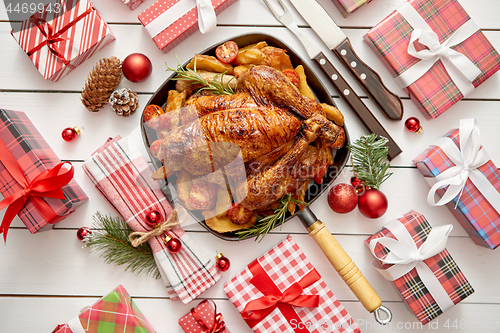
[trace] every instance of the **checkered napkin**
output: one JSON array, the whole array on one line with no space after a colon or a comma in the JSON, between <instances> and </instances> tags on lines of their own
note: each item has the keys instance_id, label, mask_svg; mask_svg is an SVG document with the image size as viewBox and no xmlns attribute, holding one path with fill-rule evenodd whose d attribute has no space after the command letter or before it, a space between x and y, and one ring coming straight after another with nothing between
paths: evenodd
<instances>
[{"instance_id":1,"label":"checkered napkin","mask_svg":"<svg viewBox=\"0 0 500 333\"><path fill-rule=\"evenodd\" d=\"M416 267L393 282L420 322L424 325L444 312L429 291L430 288L423 283L421 277L417 273ZM455 262L447 250L444 250L429 258L423 261L441 285L441 290L445 291L452 303L451 305L458 303L474 292L472 287ZM370 241L385 237L396 239L398 238L388 229L397 230L398 227L405 228L413 240L417 248L421 248L428 238L432 228L423 215L412 211L397 220L399 222L397 227L389 228L384 228L379 232L368 238L365 242L370 247ZM385 259L390 252L387 247L377 242L374 248L374 255L378 258ZM390 269L391 265L387 264L383 264L382 269Z\"/></svg>"},{"instance_id":2,"label":"checkered napkin","mask_svg":"<svg viewBox=\"0 0 500 333\"><path fill-rule=\"evenodd\" d=\"M166 221L172 212L172 207L156 182L152 180L152 172L148 164L135 145L135 137L131 135L123 139L117 137L109 141L92 155L83 166L86 173L102 194L134 231L146 232L152 229L145 222L146 214L153 210L160 212ZM220 274L211 258L207 256L181 228L177 226L166 233L172 237L180 239L182 243L182 249L177 253L171 253L167 250L162 236L152 237L149 242L152 249L162 277L172 300L180 299L186 305L219 280Z\"/></svg>"},{"instance_id":3,"label":"checkered napkin","mask_svg":"<svg viewBox=\"0 0 500 333\"><path fill-rule=\"evenodd\" d=\"M309 332L313 333L326 332L360 332L355 322L319 275L315 269L292 238L289 236L265 254L248 265L247 268L233 278L224 285L224 291L234 305L244 318L249 314L246 310L249 304L266 296L271 297L268 292L281 293L285 294L310 275L316 275L312 283L304 287L301 294L297 298L318 295L318 306L304 307L280 303L273 309L267 309L268 314L260 320L246 319L247 324L257 333L272 332ZM252 282L259 275L265 282L266 287L258 289ZM254 313L262 310L253 310Z\"/></svg>"},{"instance_id":4,"label":"checkered napkin","mask_svg":"<svg viewBox=\"0 0 500 333\"><path fill-rule=\"evenodd\" d=\"M85 309L68 323L57 326L52 333L82 333L86 332L99 333L154 333L156 332L141 312L124 287L120 285L93 305Z\"/></svg>"}]
</instances>

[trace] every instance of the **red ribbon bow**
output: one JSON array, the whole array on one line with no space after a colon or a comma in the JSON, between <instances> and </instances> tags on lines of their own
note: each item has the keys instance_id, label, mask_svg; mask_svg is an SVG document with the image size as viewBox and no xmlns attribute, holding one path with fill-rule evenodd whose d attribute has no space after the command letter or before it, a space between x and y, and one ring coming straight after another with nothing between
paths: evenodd
<instances>
[{"instance_id":1,"label":"red ribbon bow","mask_svg":"<svg viewBox=\"0 0 500 333\"><path fill-rule=\"evenodd\" d=\"M212 326L213 327L208 327L202 319L201 319L196 311L196 308L192 308L190 312L201 327L203 329L202 333L221 333L225 332L225 322L223 321L223 317L221 313L217 313L217 311L216 304L212 301L210 300L214 308L214 322ZM198 306L202 306L208 302L209 300L205 300L201 302L200 302Z\"/></svg>"},{"instance_id":2,"label":"red ribbon bow","mask_svg":"<svg viewBox=\"0 0 500 333\"><path fill-rule=\"evenodd\" d=\"M21 167L3 141L0 140L0 160L16 182L22 186L22 189L5 198L4 200L0 201L0 210L8 207L6 211L0 227L0 233L3 233L4 241L6 242L7 233L13 219L24 206L29 197L35 207L46 221L50 223L59 216L53 210L41 197L54 198L64 200L65 198L62 187L70 182L74 174L74 169L70 162L66 162L57 164L54 168L43 171L30 182L23 172ZM67 163L70 163L70 169L61 171L62 166Z\"/></svg>"}]
</instances>

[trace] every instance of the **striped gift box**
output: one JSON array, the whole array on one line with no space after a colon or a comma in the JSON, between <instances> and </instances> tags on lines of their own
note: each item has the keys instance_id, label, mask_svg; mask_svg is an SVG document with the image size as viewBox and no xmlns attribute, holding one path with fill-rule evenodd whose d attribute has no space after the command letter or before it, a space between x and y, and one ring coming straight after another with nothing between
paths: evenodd
<instances>
[{"instance_id":1,"label":"striped gift box","mask_svg":"<svg viewBox=\"0 0 500 333\"><path fill-rule=\"evenodd\" d=\"M415 268L392 282L396 287L403 297L412 312L414 312L420 322L424 325L441 314L444 313L428 290L428 287L422 281ZM455 305L474 292L472 287L454 260L446 249L424 261L442 286L451 300ZM416 247L420 248L427 238L432 229L432 227L423 215L414 211L412 211L397 219L407 231L415 243ZM365 242L368 246L372 240L384 237L398 239L391 231L384 227L382 230L368 238ZM379 243L377 243L374 249L376 257L384 259L390 251L387 248ZM383 264L381 268L386 269L392 265Z\"/></svg>"},{"instance_id":2,"label":"striped gift box","mask_svg":"<svg viewBox=\"0 0 500 333\"><path fill-rule=\"evenodd\" d=\"M368 3L372 1L373 0L333 0L334 4L344 17L347 17L363 5Z\"/></svg>"},{"instance_id":3,"label":"striped gift box","mask_svg":"<svg viewBox=\"0 0 500 333\"><path fill-rule=\"evenodd\" d=\"M0 109L0 139L7 147L21 166L28 180L31 181L42 172L55 166L61 162L45 140L27 116L22 112ZM46 221L38 211L29 199L18 215L31 233L35 233L42 229L52 228L53 224L62 220L74 211L80 205L88 200L86 195L73 178L70 183L62 188L66 200L62 200L50 198L43 198L59 217L55 220L51 221ZM5 197L23 189L6 169L4 165L0 161L0 192Z\"/></svg>"},{"instance_id":4,"label":"striped gift box","mask_svg":"<svg viewBox=\"0 0 500 333\"><path fill-rule=\"evenodd\" d=\"M76 317L67 324L62 324L57 326L52 333L77 333L81 332L104 333L156 333L154 329L139 309L129 294L124 287L120 285L93 305L83 311Z\"/></svg>"},{"instance_id":5,"label":"striped gift box","mask_svg":"<svg viewBox=\"0 0 500 333\"><path fill-rule=\"evenodd\" d=\"M416 10L416 21L423 20L438 37L440 43L447 41L463 26L472 24L471 19L457 0L410 0L407 5L394 12L370 30L364 37L365 41L370 45L396 78L423 61L407 53L414 29L407 19L402 16L401 12L408 4L412 7ZM406 87L409 96L428 119L437 117L465 96L454 80L443 64L443 60L437 60L422 76ZM479 75L467 83L471 90L477 87L493 74L500 69L500 56L482 32L478 30L468 38L457 44L450 45L452 49L465 56L477 67ZM415 47L418 51L425 48L417 41Z\"/></svg>"},{"instance_id":6,"label":"striped gift box","mask_svg":"<svg viewBox=\"0 0 500 333\"><path fill-rule=\"evenodd\" d=\"M49 3L51 10L46 10L42 13L36 13L22 23L20 31L12 31L11 33L21 47L30 58L44 78L51 81L57 81L66 75L95 53L114 40L115 38L108 26L89 0L57 0L56 5ZM67 7L72 9L66 11Z\"/></svg>"}]
</instances>

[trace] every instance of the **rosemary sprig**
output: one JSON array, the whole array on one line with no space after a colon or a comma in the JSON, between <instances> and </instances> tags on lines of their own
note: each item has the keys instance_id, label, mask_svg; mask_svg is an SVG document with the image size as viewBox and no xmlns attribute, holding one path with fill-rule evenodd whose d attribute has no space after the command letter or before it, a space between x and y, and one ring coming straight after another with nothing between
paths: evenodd
<instances>
[{"instance_id":1,"label":"rosemary sprig","mask_svg":"<svg viewBox=\"0 0 500 333\"><path fill-rule=\"evenodd\" d=\"M183 68L178 59L177 58L178 64L176 69L170 67L165 63L167 67L167 71L173 71L178 75L171 80L186 80L191 81L191 85L196 84L200 84L203 86L196 92L198 93L204 90L212 92L218 95L231 95L235 94L235 89L231 88L228 83L235 79L234 77L229 80L225 85L224 82L224 76L226 72L221 73L216 75L211 81L208 81L199 74L196 69L196 54L194 60L194 69Z\"/></svg>"},{"instance_id":2,"label":"rosemary sprig","mask_svg":"<svg viewBox=\"0 0 500 333\"><path fill-rule=\"evenodd\" d=\"M287 194L280 199L280 206L275 210L273 214L266 216L259 220L256 224L249 228L237 231L236 233L240 239L250 236L256 236L255 242L256 241L260 242L265 236L267 234L279 224L281 225L280 230L284 222L286 215L288 207L289 202L301 203L302 204L308 205L310 204L294 199L291 194Z\"/></svg>"}]
</instances>

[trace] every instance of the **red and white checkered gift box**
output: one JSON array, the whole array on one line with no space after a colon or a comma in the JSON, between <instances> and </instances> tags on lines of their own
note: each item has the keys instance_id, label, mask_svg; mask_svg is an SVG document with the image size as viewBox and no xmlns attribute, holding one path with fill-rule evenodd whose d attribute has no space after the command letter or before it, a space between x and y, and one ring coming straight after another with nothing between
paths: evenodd
<instances>
[{"instance_id":1,"label":"red and white checkered gift box","mask_svg":"<svg viewBox=\"0 0 500 333\"><path fill-rule=\"evenodd\" d=\"M417 157L413 161L431 187L427 200L430 205L446 205L475 243L481 246L494 249L500 245L500 172L488 155L485 149L481 147L479 129L473 119L463 119L460 123L460 128L452 130L443 137L439 139ZM434 193L442 198L435 203Z\"/></svg>"},{"instance_id":2,"label":"red and white checkered gift box","mask_svg":"<svg viewBox=\"0 0 500 333\"><path fill-rule=\"evenodd\" d=\"M410 97L427 118L436 118L482 83L500 69L500 56L493 46L465 11L457 0L411 0L370 30L363 38L370 45L396 78L401 87L405 87Z\"/></svg>"},{"instance_id":3,"label":"red and white checkered gift box","mask_svg":"<svg viewBox=\"0 0 500 333\"><path fill-rule=\"evenodd\" d=\"M197 0L196 2L193 0L159 0L152 5L138 16L139 20L146 29L159 49L166 53L199 29L201 23L200 30L203 33L215 28L216 22L215 15L220 13L237 0ZM211 2L213 8L208 8L207 2ZM199 15L204 15L202 20L199 20ZM199 3L199 8L196 7Z\"/></svg>"},{"instance_id":4,"label":"red and white checkered gift box","mask_svg":"<svg viewBox=\"0 0 500 333\"><path fill-rule=\"evenodd\" d=\"M255 333L274 332L309 332L313 333L338 332L360 332L355 322L332 292L292 238L289 236L265 254L248 265L246 269L225 284L224 291L249 326ZM270 302L271 298L278 301Z\"/></svg>"},{"instance_id":5,"label":"red and white checkered gift box","mask_svg":"<svg viewBox=\"0 0 500 333\"><path fill-rule=\"evenodd\" d=\"M359 8L364 5L372 1L373 0L332 0L334 4L344 17L346 17L351 14Z\"/></svg>"},{"instance_id":6,"label":"red and white checkered gift box","mask_svg":"<svg viewBox=\"0 0 500 333\"><path fill-rule=\"evenodd\" d=\"M130 9L130 10L134 10L135 9L146 0L121 0L122 2L123 3L127 5Z\"/></svg>"},{"instance_id":7,"label":"red and white checkered gift box","mask_svg":"<svg viewBox=\"0 0 500 333\"><path fill-rule=\"evenodd\" d=\"M23 22L20 31L10 32L46 80L57 81L66 75L95 53L114 40L115 38L108 26L89 0L57 0L59 6L55 7L54 4L47 4L52 8L59 8L59 10L52 10L34 14L28 19ZM69 11L64 10L71 7Z\"/></svg>"}]
</instances>

